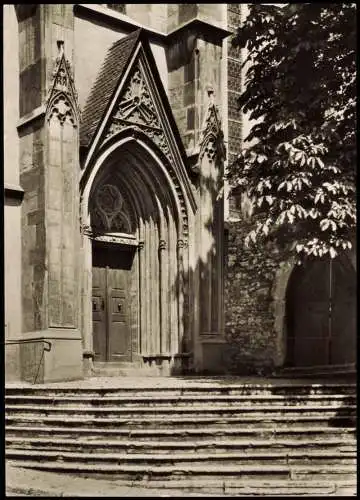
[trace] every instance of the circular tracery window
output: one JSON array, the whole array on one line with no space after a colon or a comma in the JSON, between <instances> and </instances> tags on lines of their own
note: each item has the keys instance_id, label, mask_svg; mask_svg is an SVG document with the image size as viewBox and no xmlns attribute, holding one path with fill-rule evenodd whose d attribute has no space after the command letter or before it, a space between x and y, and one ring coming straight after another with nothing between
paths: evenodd
<instances>
[{"instance_id":1,"label":"circular tracery window","mask_svg":"<svg viewBox=\"0 0 360 500\"><path fill-rule=\"evenodd\" d=\"M110 184L104 184L98 188L97 193L96 191L93 207L91 211L91 223L93 230L114 232L131 233L131 225L129 216L127 215L126 204L117 186Z\"/></svg>"},{"instance_id":2,"label":"circular tracery window","mask_svg":"<svg viewBox=\"0 0 360 500\"><path fill-rule=\"evenodd\" d=\"M123 204L123 198L120 192L116 186L109 184L105 184L98 189L96 196L96 204L99 209L108 215L114 215L121 211Z\"/></svg>"}]
</instances>

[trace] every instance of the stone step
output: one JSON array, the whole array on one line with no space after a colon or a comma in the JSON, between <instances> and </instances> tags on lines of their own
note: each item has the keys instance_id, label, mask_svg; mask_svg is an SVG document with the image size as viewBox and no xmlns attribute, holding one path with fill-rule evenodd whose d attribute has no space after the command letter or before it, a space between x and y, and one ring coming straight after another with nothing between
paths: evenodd
<instances>
[{"instance_id":1,"label":"stone step","mask_svg":"<svg viewBox=\"0 0 360 500\"><path fill-rule=\"evenodd\" d=\"M104 386L84 387L79 383L76 387L63 383L41 384L41 386L7 385L5 391L6 396L11 395L23 395L54 396L65 395L69 396L74 395L78 396L101 397L105 395L120 396L127 396L132 395L136 396L169 395L174 397L184 395L274 395L290 395L294 396L299 395L328 395L332 394L336 396L350 395L355 396L357 391L356 384L309 384L305 385L292 383L279 385L265 384L240 384L232 383L227 380L221 384L220 382L216 383L209 382L200 384L188 380L186 385L181 385L177 386L171 385L166 386L163 380L160 386L155 383L148 382L150 386L126 386L126 380L121 379L116 387L113 382L111 386L105 381Z\"/></svg>"},{"instance_id":2,"label":"stone step","mask_svg":"<svg viewBox=\"0 0 360 500\"><path fill-rule=\"evenodd\" d=\"M85 433L88 428L96 432L106 430L110 433L112 429L116 432L128 429L132 432L137 432L139 428L151 433L153 428L166 432L185 431L193 428L195 433L205 425L212 432L212 426L220 427L223 433L227 429L245 432L244 427L255 433L260 427L272 432L299 432L300 428L308 433L317 432L322 428L323 432L348 431L353 432L356 423L353 418L334 416L329 420L323 414L307 415L300 414L288 415L251 415L245 416L241 414L235 416L223 415L175 415L171 414L153 415L141 415L108 417L90 416L84 412L79 416L63 415L48 416L27 414L23 415L15 413L11 414L6 413L5 418L6 425L21 426L28 425L49 426L60 426L65 430L81 425Z\"/></svg>"},{"instance_id":3,"label":"stone step","mask_svg":"<svg viewBox=\"0 0 360 500\"><path fill-rule=\"evenodd\" d=\"M237 404L207 405L164 406L156 405L152 407L121 407L117 406L113 407L85 407L74 405L64 407L25 405L11 405L6 406L6 413L12 415L27 415L31 414L36 419L42 416L56 415L64 418L69 415L80 417L80 415L94 416L121 417L121 416L131 418L142 415L151 416L162 415L170 418L177 417L184 415L196 417L208 415L215 416L234 416L238 415L262 418L269 418L275 416L301 415L312 416L317 415L328 420L335 417L346 417L355 419L356 411L355 405L350 405L346 407L336 407L332 405L316 405L311 406L303 405L290 406L274 405L258 405L246 406Z\"/></svg>"},{"instance_id":4,"label":"stone step","mask_svg":"<svg viewBox=\"0 0 360 500\"><path fill-rule=\"evenodd\" d=\"M253 462L258 465L308 463L315 464L328 464L332 466L336 464L356 465L356 457L353 451L349 452L343 452L323 450L290 450L286 449L281 451L270 449L263 451L249 449L245 451L238 451L214 452L210 450L204 452L188 453L173 452L171 455L152 451L147 453L96 452L91 452L42 449L25 449L11 448L6 451L6 458L14 459L35 458L40 461L52 459L68 462L84 462L95 466L99 463L132 464L183 464L189 463L193 464L200 463L204 466L208 463L210 465L221 465L229 462L233 465L249 465Z\"/></svg>"},{"instance_id":5,"label":"stone step","mask_svg":"<svg viewBox=\"0 0 360 500\"><path fill-rule=\"evenodd\" d=\"M337 481L349 481L356 482L356 465L327 465L323 466L308 464L304 465L284 464L279 465L269 464L265 467L258 464L251 465L245 464L239 468L238 464L198 464L190 463L174 465L167 465L133 464L129 465L123 464L96 464L95 471L93 464L78 462L63 462L48 459L41 462L37 459L36 451L32 456L27 456L20 458L15 462L18 467L30 468L38 470L72 473L85 476L100 477L111 475L112 480L127 479L134 481L164 479L168 480L176 478L178 480L190 478L197 481L217 480L222 481L232 481L260 479L264 481L269 480L274 481L290 479L294 481Z\"/></svg>"},{"instance_id":6,"label":"stone step","mask_svg":"<svg viewBox=\"0 0 360 500\"><path fill-rule=\"evenodd\" d=\"M169 478L165 480L150 477L145 480L137 480L135 484L137 488L143 488L149 490L155 490L166 493L160 496L173 496L172 492L203 493L230 495L260 495L273 496L296 495L308 496L321 495L333 495L338 494L355 495L357 485L356 480L339 480L335 482L320 480L319 479L311 481L302 480L270 478L266 480L249 478L245 481L241 479L227 480L212 478L201 479L196 476L192 478L178 479ZM125 480L117 479L116 484L120 486L127 487L134 486L134 482Z\"/></svg>"},{"instance_id":7,"label":"stone step","mask_svg":"<svg viewBox=\"0 0 360 500\"><path fill-rule=\"evenodd\" d=\"M137 481L137 486L158 489L166 488L170 489L179 487L192 489L197 488L202 490L208 487L222 488L224 492L233 488L249 488L253 489L262 488L279 488L280 490L284 488L323 488L328 490L328 492L334 492L338 487L343 488L352 488L356 487L356 481L347 479L334 483L320 479L314 482L301 481L293 479L274 479L270 478L266 480L260 479L253 479L250 481L243 482L242 479L232 480L227 480L222 482L209 478L202 480L198 478L190 478L181 480L175 479L165 482L160 479L150 477L145 481ZM118 484L124 486L129 486L132 484L125 480L119 480Z\"/></svg>"},{"instance_id":8,"label":"stone step","mask_svg":"<svg viewBox=\"0 0 360 500\"><path fill-rule=\"evenodd\" d=\"M237 439L232 436L221 436L199 440L193 437L189 440L171 440L170 436L166 441L156 440L156 446L152 440L140 440L135 437L129 436L114 440L104 438L100 439L93 438L81 439L73 436L71 439L62 437L37 437L11 436L6 432L5 444L8 449L27 449L50 450L102 452L129 452L134 453L151 452L155 447L157 453L169 454L175 452L185 451L194 453L210 450L215 453L224 453L230 450L246 452L246 455L254 453L279 452L307 454L333 454L334 452L341 457L343 453L347 456L356 456L356 440L346 442L342 439L329 437L325 439L282 439L275 436L268 439L262 439L257 436L245 439Z\"/></svg>"},{"instance_id":9,"label":"stone step","mask_svg":"<svg viewBox=\"0 0 360 500\"><path fill-rule=\"evenodd\" d=\"M32 437L36 436L44 438L46 436L63 438L82 439L89 437L97 440L100 436L104 439L116 438L118 440L131 438L136 439L158 440L164 437L176 441L182 441L214 438L231 439L260 440L264 439L277 441L283 439L294 440L302 446L308 442L323 442L330 443L333 439L341 443L351 443L356 442L356 434L355 429L348 429L325 427L312 427L308 429L303 427L283 428L253 427L255 428L243 427L236 428L232 425L224 427L201 427L187 426L183 429L171 428L166 429L157 427L150 429L144 429L141 425L139 429L126 427L114 429L115 425L97 428L90 424L89 427L77 427L73 424L79 425L78 421L71 420L70 427L56 426L48 426L44 427L31 425L25 426L6 426L6 438L18 435L22 437Z\"/></svg>"},{"instance_id":10,"label":"stone step","mask_svg":"<svg viewBox=\"0 0 360 500\"><path fill-rule=\"evenodd\" d=\"M283 378L290 377L324 377L328 378L332 377L341 378L347 379L353 382L356 378L356 368L355 363L344 365L322 365L310 367L288 367L280 369L275 376Z\"/></svg>"},{"instance_id":11,"label":"stone step","mask_svg":"<svg viewBox=\"0 0 360 500\"><path fill-rule=\"evenodd\" d=\"M120 405L127 406L142 405L167 404L175 405L205 403L213 405L218 404L235 404L240 403L244 404L297 405L323 405L339 407L346 405L354 405L356 402L356 397L347 395L329 395L317 394L304 396L302 395L269 395L265 394L251 395L190 395L186 394L182 395L143 395L113 396L103 395L99 397L84 395L54 395L50 396L40 395L20 395L5 395L5 406L17 404L22 405L28 404L47 405L94 405L99 406Z\"/></svg>"},{"instance_id":12,"label":"stone step","mask_svg":"<svg viewBox=\"0 0 360 500\"><path fill-rule=\"evenodd\" d=\"M263 496L292 496L297 494L309 496L333 496L354 495L356 491L356 480L329 480L317 479L312 481L291 479L273 478L262 479L257 476L243 480L242 478L230 479L219 477L207 477L203 479L197 476L179 479L175 476L164 479L150 476L145 479L119 479L110 482L108 477L93 479L91 474L81 473L74 474L66 472L66 491L61 474L40 470L35 477L33 471L27 467L19 469L14 479L11 472L14 468L15 462L7 461L7 471L9 475L7 483L7 494L13 496L28 496L30 486L32 496L70 496L74 497L83 496L102 497L106 496L119 497L129 495L129 487L133 496L205 496L237 495L246 496L250 495ZM41 478L40 483L35 478Z\"/></svg>"}]
</instances>

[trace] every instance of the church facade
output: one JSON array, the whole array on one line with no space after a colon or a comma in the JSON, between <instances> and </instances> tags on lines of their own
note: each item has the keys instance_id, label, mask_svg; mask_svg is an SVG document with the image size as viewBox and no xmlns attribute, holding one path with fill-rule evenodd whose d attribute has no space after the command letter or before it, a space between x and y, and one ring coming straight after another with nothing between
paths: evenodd
<instances>
[{"instance_id":1,"label":"church facade","mask_svg":"<svg viewBox=\"0 0 360 500\"><path fill-rule=\"evenodd\" d=\"M41 382L77 379L111 369L120 373L166 375L188 373L227 373L294 365L339 364L348 365L355 362L355 317L353 297L353 256L332 271L342 296L337 323L346 315L351 319L345 335L339 327L335 343L328 347L328 337L318 339L319 311L313 313L311 327L299 320L313 311L316 300L321 295L323 315L328 316L327 291L315 291L312 302L306 299L309 282L316 275L326 283L327 267L305 270L298 278L291 263L281 263L265 255L269 268L263 276L255 276L239 240L247 223L227 196L224 173L241 146L244 122L235 104L241 85L241 57L228 41L232 31L241 23L241 5L235 4L56 4L4 6L6 24L4 57L5 135L5 360L7 378ZM312 358L308 353L316 346L327 355Z\"/></svg>"}]
</instances>

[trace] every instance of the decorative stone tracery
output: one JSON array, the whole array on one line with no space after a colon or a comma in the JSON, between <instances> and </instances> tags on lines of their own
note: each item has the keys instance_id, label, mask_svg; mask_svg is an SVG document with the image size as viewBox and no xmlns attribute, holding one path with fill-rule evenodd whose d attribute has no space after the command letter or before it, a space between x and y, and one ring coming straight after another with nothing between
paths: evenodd
<instances>
[{"instance_id":1,"label":"decorative stone tracery","mask_svg":"<svg viewBox=\"0 0 360 500\"><path fill-rule=\"evenodd\" d=\"M199 142L200 151L199 156L199 161L206 154L210 162L214 161L216 157L223 160L225 156L225 149L223 139L223 133L221 127L221 121L219 111L214 101L214 92L212 88L208 88L209 105L205 117L202 131Z\"/></svg>"},{"instance_id":2,"label":"decorative stone tracery","mask_svg":"<svg viewBox=\"0 0 360 500\"><path fill-rule=\"evenodd\" d=\"M92 229L96 231L130 233L132 232L131 221L126 208L126 203L117 186L107 183L99 187L96 192L94 204L91 213L91 223Z\"/></svg>"},{"instance_id":3,"label":"decorative stone tracery","mask_svg":"<svg viewBox=\"0 0 360 500\"><path fill-rule=\"evenodd\" d=\"M55 61L55 65L52 74L52 80L47 101L47 118L49 122L54 115L59 119L60 124L63 125L68 118L75 128L76 128L79 120L79 111L77 103L77 93L75 88L73 74L70 62L66 58L64 52L64 42L60 40L57 42L58 48L58 55Z\"/></svg>"},{"instance_id":4,"label":"decorative stone tracery","mask_svg":"<svg viewBox=\"0 0 360 500\"><path fill-rule=\"evenodd\" d=\"M160 123L159 117L154 105L139 64L137 63L125 86L125 89L118 102L112 117L110 121L110 125L104 139L107 139L123 129L130 126L136 130L142 131L146 133L166 156L171 161L171 153L167 141Z\"/></svg>"}]
</instances>

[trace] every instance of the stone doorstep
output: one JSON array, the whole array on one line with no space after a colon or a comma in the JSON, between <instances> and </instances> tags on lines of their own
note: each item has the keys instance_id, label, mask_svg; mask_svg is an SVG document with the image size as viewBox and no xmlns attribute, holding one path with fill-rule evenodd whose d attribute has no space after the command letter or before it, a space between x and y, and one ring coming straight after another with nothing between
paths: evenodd
<instances>
[{"instance_id":1,"label":"stone doorstep","mask_svg":"<svg viewBox=\"0 0 360 500\"><path fill-rule=\"evenodd\" d=\"M10 404L6 409L7 413L11 412L12 416L23 417L33 415L33 418L40 419L46 416L51 416L59 418L65 418L70 415L82 420L81 416L97 418L99 417L116 418L131 418L140 417L145 418L149 417L166 418L187 416L188 417L202 417L211 414L211 416L221 419L231 416L234 417L238 414L250 416L258 420L262 419L267 420L277 417L299 414L309 417L322 417L323 421L335 418L341 423L342 419L350 422L341 426L348 427L350 424L352 428L356 423L355 408L346 407L346 415L338 414L343 410L340 408L328 407L316 407L292 408L285 407L275 408L238 407L234 406L230 407L167 407L159 407L155 409L147 407L139 408L135 406L131 407L90 408L84 407L55 407L45 406L41 408L36 408L29 406L22 407L18 406L10 407ZM348 415L351 409L353 414Z\"/></svg>"},{"instance_id":2,"label":"stone doorstep","mask_svg":"<svg viewBox=\"0 0 360 500\"><path fill-rule=\"evenodd\" d=\"M192 450L198 447L228 447L232 448L243 447L251 447L251 452L255 448L262 448L262 447L274 449L281 447L303 448L304 445L309 446L311 451L317 452L319 447L326 446L336 446L339 453L344 447L348 447L352 448L356 446L356 437L346 442L342 436L336 439L331 437L331 432L330 437L325 435L321 439L311 438L299 440L298 437L291 439L279 439L275 437L268 439L255 439L252 437L249 439L236 440L230 435L230 441L226 440L226 436L221 436L221 439L181 441L175 440L160 441L156 439L156 446L157 450L163 449L168 450L182 448L186 448ZM103 448L117 447L134 449L143 447L152 449L154 444L152 440L143 441L139 440L115 439L117 440L98 439L82 440L78 438L73 439L58 437L37 437L9 436L7 430L5 439L6 443L19 443L23 445L50 445L82 447L92 447L99 446ZM154 431L154 438L159 438Z\"/></svg>"},{"instance_id":3,"label":"stone doorstep","mask_svg":"<svg viewBox=\"0 0 360 500\"><path fill-rule=\"evenodd\" d=\"M356 391L356 382L352 383L326 379L306 379L246 377L223 377L219 376L197 377L171 377L93 377L65 382L50 382L35 385L29 382L8 382L5 389L21 389L42 390L47 389L79 390L83 389L92 390L136 390L140 389L147 390L156 390L160 388L167 390L175 389L188 390L198 389L201 390L208 389L212 390L223 389L251 389L294 388L318 389L325 388L344 388L353 387Z\"/></svg>"},{"instance_id":4,"label":"stone doorstep","mask_svg":"<svg viewBox=\"0 0 360 500\"><path fill-rule=\"evenodd\" d=\"M122 415L114 417L101 418L96 415L87 415L83 412L79 415L60 415L57 411L53 416L47 416L36 414L36 420L43 422L63 422L70 423L77 422L81 423L104 424L122 425L125 423L139 425L145 425L153 423L161 423L188 424L193 422L197 424L201 422L206 424L213 423L219 423L223 424L238 423L257 424L264 421L268 424L289 422L291 423L301 422L301 424L308 422L312 424L316 421L323 423L327 420L324 413L320 413L308 415L286 415L282 414L278 415L244 415L240 414L232 415L215 415L207 413L199 416L199 412L195 415L180 414L180 415L169 414L163 415L165 413L149 415L148 412L141 412L140 415ZM5 417L6 420L28 421L33 419L33 415L27 413L23 414L15 413L10 415L7 407ZM344 415L338 415L331 417L337 421L344 419ZM355 421L353 426L355 428Z\"/></svg>"},{"instance_id":5,"label":"stone doorstep","mask_svg":"<svg viewBox=\"0 0 360 500\"><path fill-rule=\"evenodd\" d=\"M263 440L266 435L277 442L287 439L283 435L289 435L298 442L304 443L307 439L312 443L326 439L329 443L329 435L343 443L345 438L351 442L356 441L355 427L351 428L311 427L310 429L302 427L297 428L293 427L273 430L275 428L263 427L228 429L223 427L187 429L161 429L157 428L153 429L123 428L118 429L73 427L69 428L57 427L35 427L10 425L6 427L6 437L10 432L17 433L21 432L22 436L26 433L33 433L37 435L40 433L52 434L65 434L76 435L77 440L79 440L79 434L89 434L93 437L96 434L114 434L118 439L129 437L130 433L132 438L148 438L157 440L162 437L170 437L176 440L180 439L209 438L228 437L233 440L236 437L243 436L243 439L254 439L254 436L260 436L258 440ZM62 435L57 438L62 439Z\"/></svg>"},{"instance_id":6,"label":"stone doorstep","mask_svg":"<svg viewBox=\"0 0 360 500\"><path fill-rule=\"evenodd\" d=\"M272 450L260 453L248 452L212 452L181 453L163 454L147 453L90 453L61 450L35 449L36 450L12 448L6 452L6 458L12 460L30 460L36 458L39 467L48 464L62 464L65 468L72 467L78 470L86 470L88 466L96 467L96 471L108 468L121 472L142 470L141 468L151 467L156 472L160 468L168 467L173 471L186 469L192 471L194 467L204 471L210 469L216 474L229 466L227 462L231 460L231 465L239 467L247 472L262 474L266 474L278 471L272 467L279 466L299 468L303 466L306 470L311 472L316 463L321 467L331 471L333 466L340 468L352 467L351 472L356 472L356 452L340 453L335 451L329 452L325 451L313 452L290 452L286 449L279 453ZM300 460L312 460L307 466L297 462ZM276 464L277 459L282 461L286 459L285 463ZM216 466L218 472L210 468ZM331 463L326 462L331 459Z\"/></svg>"},{"instance_id":7,"label":"stone doorstep","mask_svg":"<svg viewBox=\"0 0 360 500\"><path fill-rule=\"evenodd\" d=\"M44 471L38 471L6 464L6 481L7 489L6 494L9 496L23 495L28 496L83 496L110 496L115 495L119 497L128 496L165 496L166 491L163 484L158 491L152 489L151 493L145 485L121 484L113 481L79 477L75 477L68 474L62 474ZM174 494L174 490L168 490L169 494Z\"/></svg>"},{"instance_id":8,"label":"stone doorstep","mask_svg":"<svg viewBox=\"0 0 360 500\"><path fill-rule=\"evenodd\" d=\"M302 395L296 394L292 395L256 394L251 394L247 395L241 394L236 395L232 394L169 394L165 393L161 394L157 390L156 394L148 394L140 395L136 394L120 395L101 395L100 400L98 395L68 394L43 395L23 394L11 394L5 395L5 402L28 401L36 402L51 401L53 404L59 402L64 403L69 401L98 403L117 402L149 402L151 403L161 401L171 402L212 401L210 402L221 401L230 402L247 401L254 403L258 401L263 401L272 403L277 401L289 404L296 404L296 402L320 402L328 400L332 402L344 402L348 403L350 399L356 402L356 395L342 394L318 394Z\"/></svg>"},{"instance_id":9,"label":"stone doorstep","mask_svg":"<svg viewBox=\"0 0 360 500\"><path fill-rule=\"evenodd\" d=\"M263 484L253 485L248 483L228 486L226 482L219 480L217 484L212 485L207 483L201 486L197 486L193 484L184 487L179 480L175 485L169 485L169 481L163 482L163 486L141 483L141 486L133 483L121 485L107 481L104 485L97 484L91 487L89 494L93 497L100 497L109 496L124 497L128 496L135 497L172 497L174 496L179 497L183 496L190 497L232 496L236 495L247 496L260 495L265 496L269 495L282 496L294 495L311 496L315 495L332 496L356 496L356 483L345 486L333 485L328 482L324 485L314 484L307 484L293 485L290 480L287 485L273 485ZM46 490L42 490L35 487L8 487L6 492L7 496L70 496L74 497L85 496L88 488L84 488L84 484L75 487L70 484L65 490L64 487L53 487ZM98 484L100 480L96 480Z\"/></svg>"},{"instance_id":10,"label":"stone doorstep","mask_svg":"<svg viewBox=\"0 0 360 500\"><path fill-rule=\"evenodd\" d=\"M352 422L344 422L342 418L338 419L329 426L327 421L324 421L323 416L317 416L317 418L310 417L310 420L303 420L296 417L291 422L285 418L264 421L260 416L255 419L237 419L219 417L209 420L198 419L194 420L190 418L186 419L171 420L170 417L165 420L161 418L151 419L141 419L134 420L111 418L90 418L80 419L41 417L35 432L46 433L50 423L50 431L58 432L62 434L73 434L77 429L80 434L103 434L118 436L127 435L149 437L156 436L171 436L178 438L212 435L237 436L247 436L255 434L281 436L287 435L300 437L302 435L313 437L322 433L324 436L330 434L342 436L349 435L356 440L356 424ZM15 430L19 428L26 432L24 428L28 423L33 424L33 417L16 417L12 418L6 417L6 429ZM64 426L60 429L56 428L60 425ZM246 429L242 428L246 424ZM229 431L229 426L233 428Z\"/></svg>"},{"instance_id":11,"label":"stone doorstep","mask_svg":"<svg viewBox=\"0 0 360 500\"><path fill-rule=\"evenodd\" d=\"M77 473L76 476L68 472L51 472L43 470L36 470L29 468L29 463L25 464L25 468L11 465L6 461L6 473L7 495L12 496L13 494L39 496L85 496L89 495L93 497L117 496L211 496L212 492L216 496L238 493L251 495L261 492L262 495L287 494L315 494L334 495L343 491L347 495L356 495L356 476L349 480L337 477L335 483L334 478L296 479L282 479L273 473L269 479L246 478L245 480L236 476L232 479L221 477L216 480L212 477L202 478L198 476L183 478L174 478L163 480L150 477L146 480L130 480L95 478ZM200 488L203 493L198 493Z\"/></svg>"},{"instance_id":12,"label":"stone doorstep","mask_svg":"<svg viewBox=\"0 0 360 500\"><path fill-rule=\"evenodd\" d=\"M117 388L113 387L103 388L66 388L62 387L52 388L45 388L37 386L29 387L7 387L5 391L6 397L34 397L39 398L43 397L54 398L62 397L67 398L75 397L82 398L104 398L104 400L118 397L125 399L149 399L154 397L159 398L179 399L194 398L204 399L209 398L232 398L260 400L262 399L266 400L277 399L285 400L310 399L321 399L333 397L340 400L347 398L351 398L356 399L357 393L356 386L347 386L342 387L330 386L323 386L309 388L301 386L297 387L285 387L269 388L264 386L260 387L246 387L208 388L201 387L181 388L165 388L155 386L151 388Z\"/></svg>"},{"instance_id":13,"label":"stone doorstep","mask_svg":"<svg viewBox=\"0 0 360 500\"><path fill-rule=\"evenodd\" d=\"M308 474L315 474L332 473L339 474L343 473L348 474L356 473L356 464L333 464L326 464L321 467L319 465L305 464L292 465L288 464L268 464L265 470L263 464L241 465L241 470L237 464L196 464L190 463L174 465L172 464L151 465L147 464L96 464L96 471L94 471L94 464L75 462L70 463L58 460L49 460L41 462L31 460L31 455L37 459L37 451L31 452L27 450L28 459L16 461L10 458L5 459L16 464L17 467L36 469L44 469L59 470L63 471L70 470L82 473L100 474L101 473L138 473L158 475L183 473L188 474L202 474L207 476L228 475L233 475L237 477L241 474L253 474L257 475L268 474L272 474L279 473L287 476L299 473ZM58 451L51 455L59 456Z\"/></svg>"},{"instance_id":14,"label":"stone doorstep","mask_svg":"<svg viewBox=\"0 0 360 500\"><path fill-rule=\"evenodd\" d=\"M275 445L266 445L249 450L244 447L242 450L228 450L226 445L220 443L204 446L195 446L191 449L185 450L177 448L157 450L156 455L151 447L139 446L118 447L111 452L109 448L98 446L92 450L84 451L81 445L75 451L62 444L56 447L43 446L39 445L33 447L16 445L7 450L5 454L7 458L14 460L31 458L35 456L40 460L49 459L63 460L67 462L72 461L78 462L99 463L148 463L146 464L161 462L174 464L178 462L195 463L210 461L214 463L231 460L233 464L245 461L249 466L253 461L267 463L282 461L286 463L297 463L301 460L328 463L331 459L331 465L342 463L352 464L356 465L356 445L354 444L351 450L344 451L335 446L332 450L323 446L322 449L312 449L300 450L285 446L281 449Z\"/></svg>"}]
</instances>

